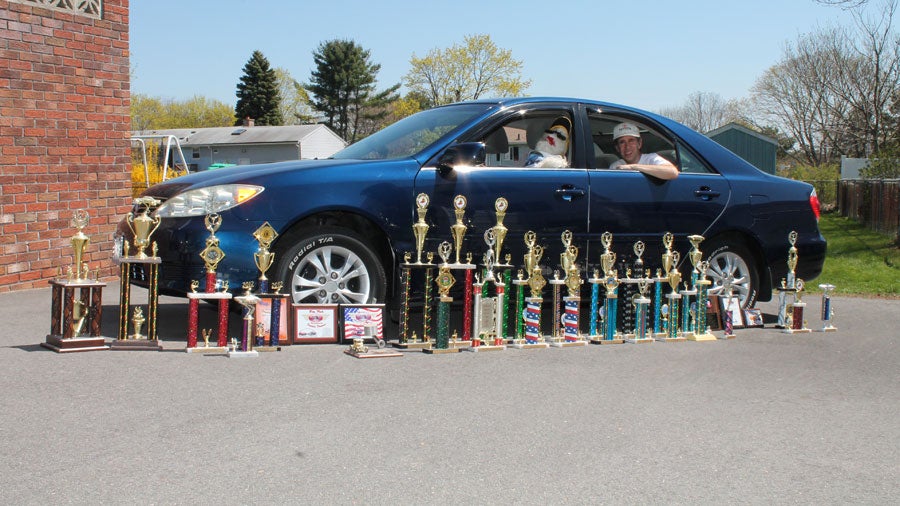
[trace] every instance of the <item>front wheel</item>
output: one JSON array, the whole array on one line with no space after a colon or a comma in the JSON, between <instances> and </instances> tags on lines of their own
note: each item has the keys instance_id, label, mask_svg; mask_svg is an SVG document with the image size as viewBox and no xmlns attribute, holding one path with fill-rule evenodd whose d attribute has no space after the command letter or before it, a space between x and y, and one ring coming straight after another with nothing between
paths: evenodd
<instances>
[{"instance_id":1,"label":"front wheel","mask_svg":"<svg viewBox=\"0 0 900 506\"><path fill-rule=\"evenodd\" d=\"M281 256L275 274L284 284L294 303L364 304L384 301L387 285L385 271L380 259L359 235L349 230L336 228L320 230L301 237L286 249Z\"/></svg>"},{"instance_id":2,"label":"front wheel","mask_svg":"<svg viewBox=\"0 0 900 506\"><path fill-rule=\"evenodd\" d=\"M739 298L741 307L748 308L753 307L757 300L759 292L759 276L753 256L743 244L737 243L729 243L713 240L707 247L710 252L708 256L709 266L708 275L715 287L728 283L732 284L732 293Z\"/></svg>"}]
</instances>

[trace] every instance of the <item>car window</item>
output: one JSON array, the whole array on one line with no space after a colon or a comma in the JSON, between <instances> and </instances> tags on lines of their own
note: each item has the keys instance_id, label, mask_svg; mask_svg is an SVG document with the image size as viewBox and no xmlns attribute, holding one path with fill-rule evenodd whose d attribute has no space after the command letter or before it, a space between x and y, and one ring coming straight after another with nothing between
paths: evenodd
<instances>
[{"instance_id":1,"label":"car window","mask_svg":"<svg viewBox=\"0 0 900 506\"><path fill-rule=\"evenodd\" d=\"M594 150L594 168L601 169L608 169L610 165L620 159L613 137L613 129L621 123L626 121L636 125L641 132L642 148L642 153L656 153L671 162L675 167L680 167L679 153L673 141L633 118L600 113L595 111L590 111L588 115Z\"/></svg>"},{"instance_id":2,"label":"car window","mask_svg":"<svg viewBox=\"0 0 900 506\"><path fill-rule=\"evenodd\" d=\"M485 143L486 156L485 165L491 167L524 167L530 155L536 148L538 143L542 137L558 118L565 117L571 126L571 116L567 113L559 111L541 111L519 114L495 127L483 135L464 141L476 141ZM573 151L572 128L568 128L570 134L566 140L567 148L563 156L567 163L572 159Z\"/></svg>"},{"instance_id":3,"label":"car window","mask_svg":"<svg viewBox=\"0 0 900 506\"><path fill-rule=\"evenodd\" d=\"M681 166L682 173L716 173L700 160L688 149L678 142L678 152L680 156Z\"/></svg>"}]
</instances>

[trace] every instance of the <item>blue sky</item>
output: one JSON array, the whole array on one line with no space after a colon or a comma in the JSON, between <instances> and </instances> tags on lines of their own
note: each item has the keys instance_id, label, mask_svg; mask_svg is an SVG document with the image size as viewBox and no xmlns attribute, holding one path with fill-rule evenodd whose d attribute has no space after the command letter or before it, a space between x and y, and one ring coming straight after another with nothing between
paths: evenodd
<instances>
[{"instance_id":1,"label":"blue sky","mask_svg":"<svg viewBox=\"0 0 900 506\"><path fill-rule=\"evenodd\" d=\"M785 43L828 24L850 25L851 16L835 7L823 6L811 0L680 1L522 1L513 2L457 0L452 2L410 1L351 1L311 2L288 0L131 0L130 37L134 93L181 100L198 94L234 105L236 84L253 50L260 50L274 67L286 68L300 82L308 81L313 66L312 53L323 40L352 39L371 52L371 61L381 64L378 89L403 81L411 55L423 56L432 48L445 48L462 41L465 35L483 33L524 63L523 77L533 80L527 95L571 96L615 102L652 110L681 105L693 91L715 92L727 99L746 97L755 80L780 59Z\"/></svg>"}]
</instances>

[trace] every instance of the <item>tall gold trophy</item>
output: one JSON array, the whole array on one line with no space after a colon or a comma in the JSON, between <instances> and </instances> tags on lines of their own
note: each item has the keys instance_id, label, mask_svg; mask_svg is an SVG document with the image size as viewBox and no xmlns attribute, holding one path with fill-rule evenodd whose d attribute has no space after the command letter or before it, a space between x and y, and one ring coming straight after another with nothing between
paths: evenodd
<instances>
[{"instance_id":1,"label":"tall gold trophy","mask_svg":"<svg viewBox=\"0 0 900 506\"><path fill-rule=\"evenodd\" d=\"M258 243L258 249L253 255L255 263L260 272L257 285L259 302L259 321L257 327L258 331L260 324L263 331L255 334L255 348L258 352L281 351L280 344L289 344L289 339L280 342L282 326L282 315L287 315L289 294L280 293L283 282L271 283L266 274L273 264L276 256L271 250L272 244L279 234L267 221L265 223L255 230L253 235ZM263 320L268 308L268 321ZM287 318L284 323L287 328Z\"/></svg>"},{"instance_id":2,"label":"tall gold trophy","mask_svg":"<svg viewBox=\"0 0 900 506\"><path fill-rule=\"evenodd\" d=\"M117 338L110 346L111 350L134 351L141 350L158 351L162 349L158 341L157 321L158 317L158 283L160 259L157 255L157 244L150 239L160 223L160 218L149 214L159 206L160 201L151 197L140 197L135 199L133 209L126 217L126 222L133 233L133 243L137 249L136 256L130 256L129 242L124 241L122 255L114 258L120 267L119 321ZM133 267L139 267L143 269L148 285L146 317L140 307L131 305L131 276ZM129 334L129 321L136 327L138 322L147 324L147 335L142 335L139 328L135 328L133 333ZM145 250L149 247L152 252L148 256Z\"/></svg>"},{"instance_id":3,"label":"tall gold trophy","mask_svg":"<svg viewBox=\"0 0 900 506\"><path fill-rule=\"evenodd\" d=\"M425 278L432 278L429 274L434 265L430 264L434 254L429 253L424 263L422 258L427 234L430 227L426 221L430 198L426 193L419 193L415 200L417 219L412 226L412 230L415 242L415 262L412 261L412 252L406 252L400 265L400 274L401 296L400 304L399 337L398 342L392 343L395 347L403 349L415 348L420 349L431 346L427 339L419 339L411 329L410 320L411 284L414 270L423 269ZM429 314L426 309L423 313L423 319ZM430 293L431 287L427 285L426 290ZM428 333L423 332L423 337Z\"/></svg>"},{"instance_id":4,"label":"tall gold trophy","mask_svg":"<svg viewBox=\"0 0 900 506\"><path fill-rule=\"evenodd\" d=\"M67 276L50 280L52 290L51 313L51 329L41 346L60 353L104 350L108 349L105 338L100 335L102 315L102 289L106 284L90 277L88 263L84 261L86 249L91 239L82 231L89 223L89 214L83 208L74 212L70 223L77 231L70 241L74 256L74 264L66 268ZM79 292L76 299L76 288Z\"/></svg>"},{"instance_id":5,"label":"tall gold trophy","mask_svg":"<svg viewBox=\"0 0 900 506\"><path fill-rule=\"evenodd\" d=\"M590 342L594 344L620 344L625 341L617 331L618 291L620 280L615 266L617 254L611 250L613 239L613 234L607 231L601 235L601 243L604 248L604 252L601 256L601 267L603 271L602 283L606 291L606 296L603 306L602 333Z\"/></svg>"}]
</instances>

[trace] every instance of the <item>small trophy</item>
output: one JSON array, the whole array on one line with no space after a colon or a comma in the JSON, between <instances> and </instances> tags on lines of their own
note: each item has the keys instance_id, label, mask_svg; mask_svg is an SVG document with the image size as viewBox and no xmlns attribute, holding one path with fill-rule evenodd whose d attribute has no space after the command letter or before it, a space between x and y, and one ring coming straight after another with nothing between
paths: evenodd
<instances>
[{"instance_id":1,"label":"small trophy","mask_svg":"<svg viewBox=\"0 0 900 506\"><path fill-rule=\"evenodd\" d=\"M679 332L679 306L681 303L682 296L678 291L678 287L681 281L681 273L674 267L678 262L680 255L676 250L671 257L672 261L671 267L666 278L671 290L666 296L668 302L666 304L667 309L666 314L667 323L665 331L665 336L659 340L666 342L682 342L687 340L683 334Z\"/></svg>"},{"instance_id":2,"label":"small trophy","mask_svg":"<svg viewBox=\"0 0 900 506\"><path fill-rule=\"evenodd\" d=\"M239 358L258 357L258 352L253 347L254 320L255 308L260 299L251 292L255 283L252 281L247 281L242 284L245 293L235 297L234 300L244 307L244 313L241 337L239 346L229 350L227 354L229 358Z\"/></svg>"},{"instance_id":3,"label":"small trophy","mask_svg":"<svg viewBox=\"0 0 900 506\"><path fill-rule=\"evenodd\" d=\"M74 212L70 223L77 231L70 241L74 255L74 265L67 268L68 275L49 280L52 288L51 311L51 325L50 332L41 346L59 353L108 350L105 338L100 335L102 316L102 289L106 284L90 277L88 265L84 260L84 252L91 240L83 231L90 221L87 211L80 209Z\"/></svg>"},{"instance_id":4,"label":"small trophy","mask_svg":"<svg viewBox=\"0 0 900 506\"><path fill-rule=\"evenodd\" d=\"M456 195L453 200L454 211L456 220L451 227L451 234L453 239L455 252L455 260L454 264L450 265L450 269L473 269L475 266L470 263L463 264L461 261L461 250L464 238L467 228L463 221L467 204L467 200L465 196L461 195Z\"/></svg>"},{"instance_id":5,"label":"small trophy","mask_svg":"<svg viewBox=\"0 0 900 506\"><path fill-rule=\"evenodd\" d=\"M709 261L699 261L698 276L696 283L697 299L696 301L695 328L693 335L688 336L688 340L697 341L707 341L716 340L716 338L711 332L707 324L707 305L709 293L709 289L712 282L707 278L707 274L709 267Z\"/></svg>"},{"instance_id":6,"label":"small trophy","mask_svg":"<svg viewBox=\"0 0 900 506\"><path fill-rule=\"evenodd\" d=\"M564 313L562 317L564 341L557 346L565 347L583 346L588 343L580 333L580 305L581 301L580 292L582 281L578 267L573 256L565 278L565 283L568 293L563 299L564 309Z\"/></svg>"},{"instance_id":7,"label":"small trophy","mask_svg":"<svg viewBox=\"0 0 900 506\"><path fill-rule=\"evenodd\" d=\"M617 334L618 288L620 283L615 266L616 260L616 253L611 250L613 235L608 231L601 234L601 242L604 247L604 252L601 256L601 266L604 274L603 285L606 290L606 298L603 307L603 331L599 339L592 339L592 344L620 344L625 341Z\"/></svg>"},{"instance_id":8,"label":"small trophy","mask_svg":"<svg viewBox=\"0 0 900 506\"><path fill-rule=\"evenodd\" d=\"M649 275L649 271L646 271L644 277L637 278L636 282L638 289L638 295L631 301L634 306L635 320L634 333L628 336L627 342L638 344L643 343L649 343L653 341L652 337L648 335L648 309L651 301L646 295L652 281Z\"/></svg>"},{"instance_id":9,"label":"small trophy","mask_svg":"<svg viewBox=\"0 0 900 506\"><path fill-rule=\"evenodd\" d=\"M822 332L830 332L837 331L837 328L833 325L834 315L834 309L832 305L832 295L831 295L835 288L835 286L831 284L820 284L819 287L822 291L821 306L821 314L822 326L820 330Z\"/></svg>"},{"instance_id":10,"label":"small trophy","mask_svg":"<svg viewBox=\"0 0 900 506\"><path fill-rule=\"evenodd\" d=\"M785 328L781 332L793 334L794 333L807 333L812 331L807 327L805 317L805 311L806 303L802 301L802 294L804 290L805 284L802 279L796 278L794 284L793 292L794 298L793 303L789 305L788 315Z\"/></svg>"}]
</instances>

